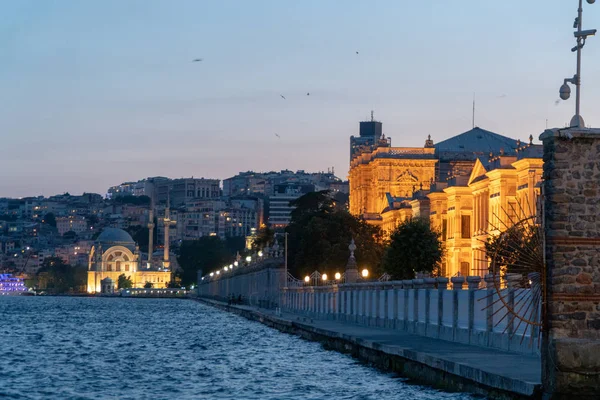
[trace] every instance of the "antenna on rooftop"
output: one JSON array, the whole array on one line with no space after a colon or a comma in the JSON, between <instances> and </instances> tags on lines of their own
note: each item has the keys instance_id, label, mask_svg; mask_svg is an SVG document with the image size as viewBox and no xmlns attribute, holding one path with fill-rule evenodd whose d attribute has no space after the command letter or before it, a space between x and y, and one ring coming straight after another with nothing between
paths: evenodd
<instances>
[{"instance_id":1,"label":"antenna on rooftop","mask_svg":"<svg viewBox=\"0 0 600 400\"><path fill-rule=\"evenodd\" d=\"M375 121L374 120L374 112L375 111L371 110L371 122Z\"/></svg>"}]
</instances>

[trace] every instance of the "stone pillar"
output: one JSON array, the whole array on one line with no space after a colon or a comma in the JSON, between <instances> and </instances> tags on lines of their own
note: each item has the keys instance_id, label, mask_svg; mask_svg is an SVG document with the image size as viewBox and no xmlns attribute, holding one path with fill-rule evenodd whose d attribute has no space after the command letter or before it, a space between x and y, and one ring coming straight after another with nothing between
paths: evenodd
<instances>
[{"instance_id":1,"label":"stone pillar","mask_svg":"<svg viewBox=\"0 0 600 400\"><path fill-rule=\"evenodd\" d=\"M495 297L494 299L495 285L495 278L493 274L486 274L484 278L486 285L486 331L492 333L494 326L494 305Z\"/></svg>"},{"instance_id":2,"label":"stone pillar","mask_svg":"<svg viewBox=\"0 0 600 400\"><path fill-rule=\"evenodd\" d=\"M448 282L448 278L444 277L438 277L436 279L438 287L438 318L437 322L438 328L438 338L439 336L439 332L442 326L443 322L443 318L444 308L443 309L444 294L447 289Z\"/></svg>"},{"instance_id":3,"label":"stone pillar","mask_svg":"<svg viewBox=\"0 0 600 400\"><path fill-rule=\"evenodd\" d=\"M459 300L458 299L458 291L463 289L463 286L465 282L465 277L463 276L451 277L453 293L453 328L455 331L458 327Z\"/></svg>"},{"instance_id":4,"label":"stone pillar","mask_svg":"<svg viewBox=\"0 0 600 400\"><path fill-rule=\"evenodd\" d=\"M353 283L357 282L358 278L358 270L356 260L354 254L355 249L356 251L356 246L353 238L348 248L350 251L350 256L347 263L345 271L345 283Z\"/></svg>"},{"instance_id":5,"label":"stone pillar","mask_svg":"<svg viewBox=\"0 0 600 400\"><path fill-rule=\"evenodd\" d=\"M570 128L546 130L540 137L544 147L544 214L546 274L546 297L547 303L542 346L542 380L544 393L549 398L597 398L600 385L600 183L600 129Z\"/></svg>"},{"instance_id":6,"label":"stone pillar","mask_svg":"<svg viewBox=\"0 0 600 400\"><path fill-rule=\"evenodd\" d=\"M479 285L481 281L481 276L467 276L467 281L469 293L469 301L468 305L469 309L468 324L468 328L471 332L474 328L475 301L475 293L478 289Z\"/></svg>"}]
</instances>

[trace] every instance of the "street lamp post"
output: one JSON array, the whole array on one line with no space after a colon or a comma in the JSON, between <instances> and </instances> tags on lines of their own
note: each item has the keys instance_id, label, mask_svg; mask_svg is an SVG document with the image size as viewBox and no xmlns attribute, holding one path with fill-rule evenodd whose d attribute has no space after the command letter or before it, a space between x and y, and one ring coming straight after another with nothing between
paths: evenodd
<instances>
[{"instance_id":1,"label":"street lamp post","mask_svg":"<svg viewBox=\"0 0 600 400\"><path fill-rule=\"evenodd\" d=\"M284 232L284 253L285 279L285 286L287 289L288 283L288 236L288 232Z\"/></svg>"},{"instance_id":2,"label":"street lamp post","mask_svg":"<svg viewBox=\"0 0 600 400\"><path fill-rule=\"evenodd\" d=\"M563 84L560 89L559 93L562 100L566 100L570 98L570 94L571 90L568 83L574 84L576 88L576 112L570 123L570 127L576 127L581 128L585 127L584 121L580 114L580 97L581 75L581 51L584 46L588 36L594 36L596 32L596 29L582 30L582 0L579 0L578 15L574 21L573 28L578 28L574 33L577 43L577 45L570 50L573 52L577 51L577 59L576 74L571 78L565 78ZM596 0L586 0L588 4L593 4Z\"/></svg>"}]
</instances>

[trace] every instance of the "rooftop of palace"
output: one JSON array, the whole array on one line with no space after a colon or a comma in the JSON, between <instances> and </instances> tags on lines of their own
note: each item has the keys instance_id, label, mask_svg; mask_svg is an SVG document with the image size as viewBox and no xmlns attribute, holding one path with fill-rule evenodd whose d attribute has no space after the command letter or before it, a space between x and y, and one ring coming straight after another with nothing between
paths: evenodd
<instances>
[{"instance_id":1,"label":"rooftop of palace","mask_svg":"<svg viewBox=\"0 0 600 400\"><path fill-rule=\"evenodd\" d=\"M360 164L366 164L377 158L392 158L399 159L397 158L418 159L435 159L435 148L413 147L379 147L371 152L365 152L358 155L351 161L351 168Z\"/></svg>"}]
</instances>

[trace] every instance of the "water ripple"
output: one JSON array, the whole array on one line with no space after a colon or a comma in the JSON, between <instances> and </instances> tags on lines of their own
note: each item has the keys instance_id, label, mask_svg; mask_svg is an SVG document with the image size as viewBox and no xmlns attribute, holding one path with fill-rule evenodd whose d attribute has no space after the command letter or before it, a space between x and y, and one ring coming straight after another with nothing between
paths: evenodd
<instances>
[{"instance_id":1,"label":"water ripple","mask_svg":"<svg viewBox=\"0 0 600 400\"><path fill-rule=\"evenodd\" d=\"M391 374L386 374L357 362L348 356L325 350L318 344L272 330L260 324L190 301L166 299L74 298L32 297L1 297L0 302L0 341L3 355L0 359L0 398L15 399L183 399L346 399L350 400L391 399L472 399L463 393L448 393L409 384Z\"/></svg>"}]
</instances>

